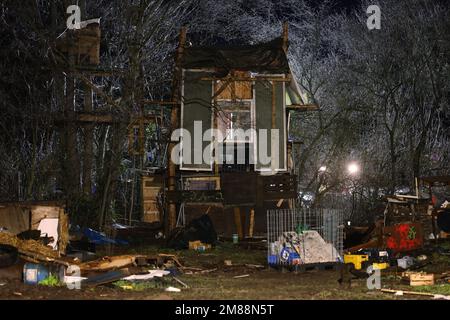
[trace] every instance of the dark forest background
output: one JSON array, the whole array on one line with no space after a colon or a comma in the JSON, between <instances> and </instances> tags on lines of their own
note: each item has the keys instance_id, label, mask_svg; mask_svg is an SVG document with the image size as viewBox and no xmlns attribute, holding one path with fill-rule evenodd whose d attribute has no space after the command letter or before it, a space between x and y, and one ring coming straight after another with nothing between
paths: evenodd
<instances>
[{"instance_id":1,"label":"dark forest background","mask_svg":"<svg viewBox=\"0 0 450 320\"><path fill-rule=\"evenodd\" d=\"M310 101L319 105L321 111L292 114L290 138L302 142L295 150L295 166L301 191L321 195L356 188L367 202L375 201L380 195L408 188L414 191L414 176L449 174L450 140L450 11L447 1L419 0L342 1L262 0L189 0L179 1L145 0L127 1L117 0L29 1L3 0L0 4L0 201L66 199L81 224L101 225L107 220L123 214L132 189L134 169L164 164L164 148L149 141L146 148L150 155L138 160L127 153L127 128L123 125L97 125L89 128L63 124L57 121L70 99L72 111L82 110L86 84L78 78L74 79L75 97L66 95L67 75L57 60L54 43L66 30L67 6L78 3L82 9L82 20L101 18L101 69L115 71L111 76L89 76L89 81L101 90L93 93L93 111L109 111L118 119L128 119L137 109L136 95L155 100L170 99L174 58L180 27L187 26L187 45L248 44L268 41L281 35L283 22L289 22L289 60L300 85L308 94ZM372 4L380 5L382 17L380 30L368 30L366 8ZM345 166L351 161L357 161L362 169L357 177L348 177ZM150 125L146 130L149 137L167 134ZM84 130L93 130L93 141L84 141ZM318 171L323 165L327 168L325 173Z\"/></svg>"}]
</instances>

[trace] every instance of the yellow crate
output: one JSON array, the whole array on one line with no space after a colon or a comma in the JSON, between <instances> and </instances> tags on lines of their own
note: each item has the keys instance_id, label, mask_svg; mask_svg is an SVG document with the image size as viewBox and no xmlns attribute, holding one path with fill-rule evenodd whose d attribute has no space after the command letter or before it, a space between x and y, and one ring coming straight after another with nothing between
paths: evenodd
<instances>
[{"instance_id":1,"label":"yellow crate","mask_svg":"<svg viewBox=\"0 0 450 320\"><path fill-rule=\"evenodd\" d=\"M369 259L368 255L364 255L344 254L344 263L347 264L353 264L356 270L361 270L362 268L362 263L369 260Z\"/></svg>"}]
</instances>

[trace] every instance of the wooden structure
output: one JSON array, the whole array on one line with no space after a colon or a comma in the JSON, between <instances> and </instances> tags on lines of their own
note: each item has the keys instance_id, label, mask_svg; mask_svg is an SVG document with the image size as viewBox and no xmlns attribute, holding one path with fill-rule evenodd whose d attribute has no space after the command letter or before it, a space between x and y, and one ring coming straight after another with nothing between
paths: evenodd
<instances>
[{"instance_id":1,"label":"wooden structure","mask_svg":"<svg viewBox=\"0 0 450 320\"><path fill-rule=\"evenodd\" d=\"M179 108L172 108L172 126L182 128L180 140L172 143L169 153L177 146L180 152L179 164L169 163L168 199L168 226L174 228L178 209L182 204L188 220L208 211L219 234L229 235L237 232L241 238L266 232L266 209L277 207L292 207L297 196L297 181L293 172L291 154L292 147L288 141L290 112L317 110L317 106L309 103L306 96L300 89L289 67L286 54L288 44L286 24L282 36L267 43L245 46L205 47L185 47L186 31L182 29L175 66L173 103L179 102ZM265 161L260 157L264 144L267 148Z\"/></svg>"},{"instance_id":2,"label":"wooden structure","mask_svg":"<svg viewBox=\"0 0 450 320\"><path fill-rule=\"evenodd\" d=\"M58 39L56 46L57 50L67 56L74 55L74 63L77 65L100 65L100 42L101 38L100 19L90 19L92 20L83 21L80 25L80 29L69 30Z\"/></svg>"}]
</instances>

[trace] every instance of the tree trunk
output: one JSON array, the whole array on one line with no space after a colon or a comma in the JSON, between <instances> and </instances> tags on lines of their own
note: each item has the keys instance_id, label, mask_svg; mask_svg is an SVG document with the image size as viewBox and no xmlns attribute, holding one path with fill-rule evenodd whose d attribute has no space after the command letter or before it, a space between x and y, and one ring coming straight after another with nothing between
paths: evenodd
<instances>
[{"instance_id":1,"label":"tree trunk","mask_svg":"<svg viewBox=\"0 0 450 320\"><path fill-rule=\"evenodd\" d=\"M75 82L74 78L70 76L66 76L66 91L65 116L68 121L66 124L65 139L66 137L66 155L67 155L65 168L66 182L66 186L65 190L69 199L73 199L79 191L80 183L80 163L77 149L78 145L77 140L77 129L76 124L72 121L75 111ZM74 64L74 55L69 52L69 60L70 64Z\"/></svg>"},{"instance_id":2,"label":"tree trunk","mask_svg":"<svg viewBox=\"0 0 450 320\"><path fill-rule=\"evenodd\" d=\"M84 131L84 150L83 173L83 194L90 195L92 191L92 168L94 155L93 154L93 143L94 125L90 123L85 126ZM92 98L92 89L86 86L85 85L84 104L84 109L87 113L93 111Z\"/></svg>"}]
</instances>

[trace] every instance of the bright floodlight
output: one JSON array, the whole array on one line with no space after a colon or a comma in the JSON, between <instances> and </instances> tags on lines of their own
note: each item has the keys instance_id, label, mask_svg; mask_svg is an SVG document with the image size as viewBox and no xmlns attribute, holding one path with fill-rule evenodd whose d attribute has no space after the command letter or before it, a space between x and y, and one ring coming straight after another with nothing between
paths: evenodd
<instances>
[{"instance_id":1,"label":"bright floodlight","mask_svg":"<svg viewBox=\"0 0 450 320\"><path fill-rule=\"evenodd\" d=\"M357 173L358 171L359 173L359 167L357 163L350 163L347 168L349 173L352 174L352 175Z\"/></svg>"},{"instance_id":2,"label":"bright floodlight","mask_svg":"<svg viewBox=\"0 0 450 320\"><path fill-rule=\"evenodd\" d=\"M321 166L319 169L320 172L325 172L327 169L327 167L325 166Z\"/></svg>"}]
</instances>

